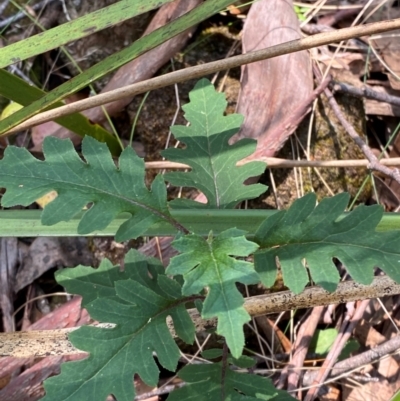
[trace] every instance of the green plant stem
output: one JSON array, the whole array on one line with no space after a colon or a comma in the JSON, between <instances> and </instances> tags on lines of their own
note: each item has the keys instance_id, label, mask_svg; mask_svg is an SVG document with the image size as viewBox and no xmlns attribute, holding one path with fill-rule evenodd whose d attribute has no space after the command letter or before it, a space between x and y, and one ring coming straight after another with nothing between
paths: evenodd
<instances>
[{"instance_id":1,"label":"green plant stem","mask_svg":"<svg viewBox=\"0 0 400 401\"><path fill-rule=\"evenodd\" d=\"M129 141L129 146L131 147L132 145L134 133L137 125L138 119L141 113L143 107L145 103L147 98L151 92L149 91L147 92L146 92L138 108L132 125Z\"/></svg>"},{"instance_id":2,"label":"green plant stem","mask_svg":"<svg viewBox=\"0 0 400 401\"><path fill-rule=\"evenodd\" d=\"M177 210L171 210L172 218L189 230L205 237L212 230L215 235L231 227L233 221L236 228L249 232L249 237L253 236L262 221L276 212L275 210L242 210L238 209L230 210ZM52 226L45 226L41 224L40 218L41 210L2 210L0 214L0 237L23 237L46 236L77 236L77 227L83 212L69 221L56 224ZM383 217L377 228L378 231L400 230L400 214L390 213L384 213ZM148 236L173 236L178 233L168 222L152 225L143 235ZM122 215L116 219L104 230L90 234L92 236L114 236L118 227L129 218L129 215Z\"/></svg>"},{"instance_id":3,"label":"green plant stem","mask_svg":"<svg viewBox=\"0 0 400 401\"><path fill-rule=\"evenodd\" d=\"M225 381L227 369L229 369L229 365L228 361L229 351L227 344L224 341L223 348L222 362L221 379L221 400L225 400Z\"/></svg>"}]
</instances>

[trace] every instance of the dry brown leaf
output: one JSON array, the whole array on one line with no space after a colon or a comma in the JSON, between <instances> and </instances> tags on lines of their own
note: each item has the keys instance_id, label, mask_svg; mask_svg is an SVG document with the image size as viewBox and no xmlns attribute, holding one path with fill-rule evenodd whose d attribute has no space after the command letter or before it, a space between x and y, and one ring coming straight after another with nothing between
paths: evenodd
<instances>
[{"instance_id":1,"label":"dry brown leaf","mask_svg":"<svg viewBox=\"0 0 400 401\"><path fill-rule=\"evenodd\" d=\"M370 382L363 384L355 385L352 380L351 387L347 386L343 386L342 400L361 401L387 401L391 399L396 390L395 385L390 385L387 380L381 380L374 382Z\"/></svg>"},{"instance_id":2,"label":"dry brown leaf","mask_svg":"<svg viewBox=\"0 0 400 401\"><path fill-rule=\"evenodd\" d=\"M17 292L31 283L49 269L60 266L75 266L79 264L91 265L93 260L92 254L88 249L86 237L67 237L63 238L51 237L37 237L30 246L29 253L23 261L21 266L18 271L15 282L14 291Z\"/></svg>"},{"instance_id":3,"label":"dry brown leaf","mask_svg":"<svg viewBox=\"0 0 400 401\"><path fill-rule=\"evenodd\" d=\"M400 30L396 30L389 33L380 35L372 40L371 41L374 47L380 54L386 65L390 71L388 71L388 78L392 88L396 90L400 90L400 42L399 40Z\"/></svg>"},{"instance_id":4,"label":"dry brown leaf","mask_svg":"<svg viewBox=\"0 0 400 401\"><path fill-rule=\"evenodd\" d=\"M245 120L238 137L248 137L258 139L259 144L267 142L268 134L286 121L293 111L305 102L313 90L313 83L310 59L308 52L303 51L245 65L242 69L241 88L237 111L245 116ZM253 4L249 12L243 31L243 51L247 52L265 48L285 42L301 38L298 19L296 15L291 1L277 0L278 1L262 0Z\"/></svg>"}]
</instances>

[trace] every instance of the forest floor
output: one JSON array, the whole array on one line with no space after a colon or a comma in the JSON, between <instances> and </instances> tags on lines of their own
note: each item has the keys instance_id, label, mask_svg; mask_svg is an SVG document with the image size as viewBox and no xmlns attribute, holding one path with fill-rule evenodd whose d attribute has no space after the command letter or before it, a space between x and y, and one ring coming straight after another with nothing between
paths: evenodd
<instances>
[{"instance_id":1,"label":"forest floor","mask_svg":"<svg viewBox=\"0 0 400 401\"><path fill-rule=\"evenodd\" d=\"M278 58L275 64L238 68L208 76L218 90L226 94L228 113L240 112L246 119L239 137L251 137L266 145L272 134L278 133L278 145L267 156L294 162L283 169L272 165L259 180L270 188L264 195L240 207L272 209L283 209L308 192L315 192L319 199L345 191L350 193L353 207L361 203L379 203L388 211L400 211L400 185L384 175L354 165L354 161L367 158L353 141L332 110L324 92L306 105L309 94L321 83L319 73L329 77L342 114L375 155L390 158L400 157L400 107L377 99L355 96L355 89L366 85L375 93L400 99L400 41L397 32L314 49ZM54 272L60 268L79 264L97 266L105 256L118 265L128 248L141 247L152 256L161 256L166 264L172 252L168 241L145 238L120 244L108 237L88 238L1 238L0 252L16 255L13 271L13 291L6 300L0 299L1 331L26 330L31 327L46 329L74 326L85 322L78 306L53 279ZM249 5L231 8L200 24L178 50L171 53L155 75L236 55L251 50L259 32L272 32L275 21L285 21L287 30L265 40L263 47L291 40L289 31L301 36L336 30L363 22L373 22L400 17L399 1L376 2L306 1L292 5L298 14L290 18L277 6L274 12L261 18L251 14ZM285 379L289 364L306 373L296 385L293 395L303 399L311 382L312 372L322 366L329 349L337 346L337 338L345 322L360 304L350 303L287 313L254 319L247 333L247 347L257 358L257 369L266 372L284 388L294 388ZM129 103L113 111L111 118L114 128L125 145L133 138L133 148L147 161L163 160L160 151L171 146L179 146L170 135L170 125L186 124L181 106L189 101L188 95L196 81L192 80L133 97ZM77 73L77 65L84 70L139 38L154 16L153 12L67 45L66 49L76 63L75 67L58 49L14 66L12 72L47 91L53 89ZM391 353L377 360L365 362L356 368L320 384L320 400L390 400L400 387L399 354ZM81 2L66 0L64 9L59 1L33 1L23 9L35 22L25 17L4 25L3 21L18 14L12 2L2 0L0 4L0 48L39 32L37 22L48 29L113 3L109 0ZM369 300L361 320L339 353L342 361L387 342L399 335L400 317L399 296ZM42 380L58 372L62 357L18 359L0 357L0 401L37 400L43 395ZM46 124L0 139L0 157L8 144L26 147L40 155L41 144L46 136L56 134L58 127L52 123ZM127 81L117 82L110 74L76 96L83 98L89 96L92 89L99 93L111 82L115 87L127 85ZM283 132L295 110L306 110L288 135ZM170 188L169 198L180 196L196 198L197 192ZM293 359L306 337L310 338L308 351L302 360ZM43 363L43 375L21 379L21 375L32 371L37 363ZM312 161L343 161L345 167L314 166ZM149 389L137 379L138 396ZM158 174L166 171L148 170L148 183ZM250 288L251 295L263 293L266 288ZM218 341L212 337L206 345L200 335L202 346L209 347ZM7 100L0 97L0 112L7 107ZM0 258L0 270L9 269L4 258ZM159 387L171 377L164 371ZM194 347L184 350L189 356L199 350ZM350 94L341 90L344 83L350 87ZM132 69L129 83L137 80ZM68 314L68 321L63 320L60 310ZM96 121L111 129L110 122ZM41 208L38 203L30 208ZM6 301L13 306L6 308Z\"/></svg>"}]
</instances>

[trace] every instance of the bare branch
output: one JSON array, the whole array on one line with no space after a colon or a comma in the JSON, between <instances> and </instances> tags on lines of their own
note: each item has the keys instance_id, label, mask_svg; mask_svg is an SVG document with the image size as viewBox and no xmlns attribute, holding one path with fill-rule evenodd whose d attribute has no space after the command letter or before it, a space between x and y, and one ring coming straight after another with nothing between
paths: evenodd
<instances>
[{"instance_id":1,"label":"bare branch","mask_svg":"<svg viewBox=\"0 0 400 401\"><path fill-rule=\"evenodd\" d=\"M332 378L358 368L360 368L368 364L375 362L381 358L397 351L400 349L400 334L387 341L369 350L339 362L335 364L331 371L329 373L328 378ZM310 386L315 379L319 371L311 370L306 372L303 379L303 386Z\"/></svg>"},{"instance_id":2,"label":"bare branch","mask_svg":"<svg viewBox=\"0 0 400 401\"><path fill-rule=\"evenodd\" d=\"M333 91L338 92L349 94L356 97L362 98L366 98L375 100L395 105L400 107L400 97L391 95L387 93L379 92L373 89L367 85L363 85L359 88L345 83L334 81L332 87Z\"/></svg>"},{"instance_id":3,"label":"bare branch","mask_svg":"<svg viewBox=\"0 0 400 401\"><path fill-rule=\"evenodd\" d=\"M266 163L268 168L306 168L310 167L317 168L340 168L353 167L368 168L370 163L368 159L348 160L293 160L271 157L261 157L250 160L244 160L237 163L237 167L253 161L262 161ZM145 162L145 169L187 169L191 167L182 163L166 161L154 161L150 162ZM396 158L381 159L380 163L386 166L400 166L400 157Z\"/></svg>"},{"instance_id":4,"label":"bare branch","mask_svg":"<svg viewBox=\"0 0 400 401\"><path fill-rule=\"evenodd\" d=\"M307 308L316 306L334 304L400 294L400 285L385 276L376 277L370 286L366 286L350 281L339 283L337 291L330 293L319 287L309 287L302 293L297 295L289 291L252 297L245 300L245 307L249 314L253 317L295 309ZM77 349L68 341L68 334L78 328L69 328L67 329L30 331L28 332L0 333L0 356L29 357L39 357L51 355L67 355L83 353ZM216 319L202 320L196 308L189 311L197 331L203 331L210 327L216 326ZM172 322L170 318L167 322L171 333L175 336ZM109 324L103 324L102 327L114 327Z\"/></svg>"},{"instance_id":5,"label":"bare branch","mask_svg":"<svg viewBox=\"0 0 400 401\"><path fill-rule=\"evenodd\" d=\"M394 180L400 185L400 173L399 168L391 169L386 166L384 166L374 154L370 148L366 143L357 133L350 123L346 119L343 114L331 91L327 87L324 92L333 111L340 122L348 134L359 147L369 161L368 168L372 170L378 171L386 175Z\"/></svg>"}]
</instances>

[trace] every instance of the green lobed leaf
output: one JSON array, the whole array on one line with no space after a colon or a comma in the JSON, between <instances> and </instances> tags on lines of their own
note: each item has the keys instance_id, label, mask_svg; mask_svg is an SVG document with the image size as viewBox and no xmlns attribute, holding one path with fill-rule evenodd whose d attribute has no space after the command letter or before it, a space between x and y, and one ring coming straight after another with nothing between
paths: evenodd
<instances>
[{"instance_id":1,"label":"green lobed leaf","mask_svg":"<svg viewBox=\"0 0 400 401\"><path fill-rule=\"evenodd\" d=\"M293 401L294 399L286 392L281 390L277 390L272 384L270 380L253 374L235 372L228 367L224 367L221 361L217 363L207 364L189 365L183 368L177 375L188 384L185 386L173 391L168 398L168 401L184 401L188 400L205 401L217 400L236 401L254 400Z\"/></svg>"},{"instance_id":2,"label":"green lobed leaf","mask_svg":"<svg viewBox=\"0 0 400 401\"><path fill-rule=\"evenodd\" d=\"M163 156L172 161L190 165L191 172L173 172L165 174L165 179L177 186L195 187L205 194L208 201L207 206L194 201L179 199L175 200L170 204L183 207L233 208L243 200L255 198L265 191L267 187L261 184L243 185L248 178L261 175L264 171L266 166L264 162L251 162L237 168L236 163L250 155L255 151L257 141L250 139L243 139L230 146L228 140L237 133L243 120L242 116L238 114L224 115L227 104L224 93L218 93L208 79L201 79L189 94L190 102L183 107L186 119L190 122L190 126L172 126L171 130L177 140L186 145L186 149L167 149L162 152Z\"/></svg>"},{"instance_id":3,"label":"green lobed leaf","mask_svg":"<svg viewBox=\"0 0 400 401\"><path fill-rule=\"evenodd\" d=\"M131 249L125 256L123 269L119 266L115 266L106 258L102 260L99 267L95 271L92 267L80 265L74 268L69 268L60 270L55 273L56 281L65 288L68 292L81 295L82 299L81 303L83 308L94 300L100 298L108 298L117 297L115 291L115 283L118 281L131 279L150 289L155 292L159 291L157 281L160 276L165 275L165 269L158 259L148 257L142 254L135 249Z\"/></svg>"},{"instance_id":4,"label":"green lobed leaf","mask_svg":"<svg viewBox=\"0 0 400 401\"><path fill-rule=\"evenodd\" d=\"M244 344L243 324L249 321L250 317L243 305L243 297L236 287L237 282L245 284L256 284L260 279L255 272L252 264L246 261L236 260L233 256L245 257L254 252L258 246L244 237L245 232L231 228L214 237L211 232L207 239L195 234L186 235L175 240L172 244L181 254L172 258L165 274L178 275L183 275L185 282L182 288L183 295L190 295L199 293L204 287L208 287L208 293L204 302L201 314L203 318L218 317L217 333L224 336L232 354L237 358L241 355Z\"/></svg>"},{"instance_id":5,"label":"green lobed leaf","mask_svg":"<svg viewBox=\"0 0 400 401\"><path fill-rule=\"evenodd\" d=\"M383 215L382 207L378 205L368 206L361 205L341 219L339 218L349 202L349 195L344 193L322 200L316 207L316 195L311 193L296 201L287 211L281 211L266 219L257 230L255 240L261 247L254 256L255 267L264 285L271 287L276 279L276 257L279 261L285 285L298 294L309 281L308 274L302 262L304 258L313 282L329 291L334 291L339 281L339 275L332 258L338 258L345 266L352 278L359 283L367 285L371 283L373 278L373 268L378 266L394 280L400 283L400 231L377 232L376 228Z\"/></svg>"},{"instance_id":6,"label":"green lobed leaf","mask_svg":"<svg viewBox=\"0 0 400 401\"><path fill-rule=\"evenodd\" d=\"M161 176L157 176L149 191L144 182L144 163L131 148L125 148L119 159L119 167L115 166L107 146L90 137L85 137L82 143L82 151L87 163L81 160L74 149L71 141L50 137L44 139L43 150L46 158L43 162L35 158L25 149L11 146L5 150L4 157L0 162L0 186L7 189L1 200L4 207L19 205L27 206L40 197L53 190L57 191L58 197L46 206L41 216L42 224L50 225L69 220L81 211L84 206L93 203L89 210L85 212L78 226L78 234L84 234L103 229L122 212L131 212L131 218L121 225L116 234L117 241L134 238L140 235L155 222L163 221L172 222L167 206L165 185Z\"/></svg>"},{"instance_id":7,"label":"green lobed leaf","mask_svg":"<svg viewBox=\"0 0 400 401\"><path fill-rule=\"evenodd\" d=\"M164 275L162 266L153 259L147 259L138 252L133 250L126 257L124 271L120 272L117 266L112 266L110 262L103 263L99 270L80 266L73 269L66 269L57 274L57 280L66 287L69 292L82 294L83 303L93 319L104 322L117 324L115 328L109 329L88 326L80 328L69 335L69 339L75 347L90 353L89 358L76 362L69 362L62 365L61 374L45 381L46 396L42 400L49 401L85 401L89 398L95 400L105 400L108 395L113 394L118 401L132 401L135 396L133 377L136 372L148 384L153 386L157 384L159 371L153 357L153 352L156 352L159 363L168 370L175 371L180 354L179 349L172 337L166 323L167 316L172 316L177 334L186 342L194 342L194 326L185 308L185 302L182 298L180 284ZM168 294L163 290L168 286Z\"/></svg>"},{"instance_id":8,"label":"green lobed leaf","mask_svg":"<svg viewBox=\"0 0 400 401\"><path fill-rule=\"evenodd\" d=\"M240 368L250 368L254 367L256 362L255 362L254 358L250 357L246 355L242 355L239 359L232 358L232 360L230 360L230 363Z\"/></svg>"}]
</instances>

